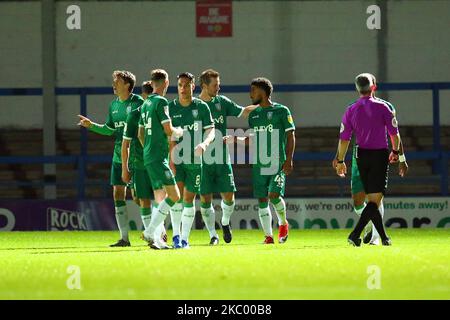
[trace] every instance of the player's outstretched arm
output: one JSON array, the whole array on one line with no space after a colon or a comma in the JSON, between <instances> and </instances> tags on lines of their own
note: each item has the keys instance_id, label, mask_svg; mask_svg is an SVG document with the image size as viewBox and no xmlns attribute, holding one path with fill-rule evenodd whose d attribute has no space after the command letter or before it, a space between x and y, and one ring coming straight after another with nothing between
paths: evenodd
<instances>
[{"instance_id":1,"label":"player's outstretched arm","mask_svg":"<svg viewBox=\"0 0 450 320\"><path fill-rule=\"evenodd\" d=\"M258 105L250 105L245 107L242 113L242 117L245 119L247 119L250 113L258 107Z\"/></svg>"},{"instance_id":2,"label":"player's outstretched arm","mask_svg":"<svg viewBox=\"0 0 450 320\"><path fill-rule=\"evenodd\" d=\"M171 121L168 121L163 124L164 131L167 136L173 138L177 139L183 136L183 129L180 127L173 127L171 123Z\"/></svg>"},{"instance_id":3,"label":"player's outstretched arm","mask_svg":"<svg viewBox=\"0 0 450 320\"><path fill-rule=\"evenodd\" d=\"M287 132L287 136L286 155L286 160L284 164L283 165L282 169L286 175L286 176L290 174L293 170L293 157L295 149L295 130L291 130Z\"/></svg>"},{"instance_id":4,"label":"player's outstretched arm","mask_svg":"<svg viewBox=\"0 0 450 320\"><path fill-rule=\"evenodd\" d=\"M206 135L206 137L204 141L196 146L195 149L194 154L197 156L201 156L202 154L213 140L214 140L215 136L215 130L213 126L212 128L208 128L205 133Z\"/></svg>"},{"instance_id":5,"label":"player's outstretched arm","mask_svg":"<svg viewBox=\"0 0 450 320\"><path fill-rule=\"evenodd\" d=\"M122 178L123 182L128 183L130 182L131 178L130 173L128 169L129 152L129 148L131 140L123 138L122 143L121 151L122 171Z\"/></svg>"},{"instance_id":6,"label":"player's outstretched arm","mask_svg":"<svg viewBox=\"0 0 450 320\"><path fill-rule=\"evenodd\" d=\"M169 143L169 166L171 169L174 176L176 173L176 167L175 167L173 151L176 146L176 141L170 140Z\"/></svg>"},{"instance_id":7,"label":"player's outstretched arm","mask_svg":"<svg viewBox=\"0 0 450 320\"><path fill-rule=\"evenodd\" d=\"M115 131L114 129L110 128L105 124L101 125L91 121L90 119L82 115L78 115L79 119L79 121L78 125L86 128L93 132L103 135L106 135L111 136Z\"/></svg>"}]
</instances>

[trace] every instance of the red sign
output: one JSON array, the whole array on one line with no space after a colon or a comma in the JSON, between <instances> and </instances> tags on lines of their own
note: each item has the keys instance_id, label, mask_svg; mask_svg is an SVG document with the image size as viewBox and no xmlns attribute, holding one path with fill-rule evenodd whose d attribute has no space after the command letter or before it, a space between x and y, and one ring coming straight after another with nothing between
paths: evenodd
<instances>
[{"instance_id":1,"label":"red sign","mask_svg":"<svg viewBox=\"0 0 450 320\"><path fill-rule=\"evenodd\" d=\"M232 37L232 0L196 0L196 29L197 37Z\"/></svg>"}]
</instances>

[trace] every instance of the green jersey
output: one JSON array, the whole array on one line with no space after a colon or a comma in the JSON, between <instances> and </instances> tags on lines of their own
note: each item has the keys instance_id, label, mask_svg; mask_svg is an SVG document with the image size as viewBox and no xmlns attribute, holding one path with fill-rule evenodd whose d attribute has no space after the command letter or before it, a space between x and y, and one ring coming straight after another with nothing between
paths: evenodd
<instances>
[{"instance_id":1,"label":"green jersey","mask_svg":"<svg viewBox=\"0 0 450 320\"><path fill-rule=\"evenodd\" d=\"M255 139L253 140L257 147L253 149L256 156L254 160L255 165L261 167L270 167L273 160L278 161L280 168L286 159L286 147L287 137L286 133L291 130L295 130L295 126L289 109L285 106L274 102L270 107L258 107L249 114L248 120L250 128L254 130Z\"/></svg>"},{"instance_id":2,"label":"green jersey","mask_svg":"<svg viewBox=\"0 0 450 320\"><path fill-rule=\"evenodd\" d=\"M196 146L203 141L203 134L205 130L214 127L214 122L211 115L211 112L207 104L200 99L194 97L191 103L188 107L183 107L177 98L169 103L169 113L174 127L182 127L184 131L183 137L190 136L190 156L183 157L184 152L183 148L178 154L183 159L183 163L187 165L201 165L202 160L201 157L195 157L194 152ZM181 144L184 138L180 138L177 142L177 144Z\"/></svg>"},{"instance_id":3,"label":"green jersey","mask_svg":"<svg viewBox=\"0 0 450 320\"><path fill-rule=\"evenodd\" d=\"M121 163L121 147L123 138L123 134L128 114L133 110L139 107L143 103L143 99L138 95L134 94L130 94L129 98L124 101L120 101L118 97L110 103L108 116L106 121L105 126L114 131L115 141L114 152L112 161L116 163Z\"/></svg>"},{"instance_id":4,"label":"green jersey","mask_svg":"<svg viewBox=\"0 0 450 320\"><path fill-rule=\"evenodd\" d=\"M227 117L229 116L240 117L244 110L242 106L240 106L226 97L221 95L217 95L219 96L214 97L208 102L206 102L211 112L212 117L215 125L215 129L221 132L223 138L227 133ZM223 144L223 163L229 163L229 149L227 144ZM214 149L211 154L213 157L215 154Z\"/></svg>"},{"instance_id":5,"label":"green jersey","mask_svg":"<svg viewBox=\"0 0 450 320\"><path fill-rule=\"evenodd\" d=\"M141 112L141 106L136 108L129 113L125 125L123 139L127 140L131 140L130 145L129 158L128 163L130 169L144 169L143 156L143 148L138 138L138 128Z\"/></svg>"},{"instance_id":6,"label":"green jersey","mask_svg":"<svg viewBox=\"0 0 450 320\"><path fill-rule=\"evenodd\" d=\"M141 115L139 123L139 127L144 127L145 136L144 143L144 149L143 154L145 167L153 162L161 162L168 158L169 150L169 141L163 126L164 123L170 122L168 107L168 100L165 98L157 94L150 94L141 107Z\"/></svg>"}]
</instances>

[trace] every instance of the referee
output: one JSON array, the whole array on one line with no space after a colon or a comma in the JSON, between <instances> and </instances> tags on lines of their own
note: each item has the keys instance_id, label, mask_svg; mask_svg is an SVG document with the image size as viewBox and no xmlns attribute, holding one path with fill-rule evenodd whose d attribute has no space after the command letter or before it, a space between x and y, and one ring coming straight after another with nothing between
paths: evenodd
<instances>
[{"instance_id":1,"label":"referee","mask_svg":"<svg viewBox=\"0 0 450 320\"><path fill-rule=\"evenodd\" d=\"M368 202L355 228L348 237L349 243L355 246L361 246L360 234L370 220L380 235L383 245L390 246L391 242L384 229L381 215L378 209L383 198L387 187L389 163L398 162L399 158L400 139L396 115L386 103L371 96L374 86L373 78L370 74L362 73L355 78L356 89L360 95L359 99L348 107L342 119L338 149L338 163L335 170L339 176L344 177L347 171L344 161L353 132L356 136L356 142L357 146L355 150L357 163L363 185L368 198ZM391 154L389 151L386 130L390 137L392 146Z\"/></svg>"}]
</instances>

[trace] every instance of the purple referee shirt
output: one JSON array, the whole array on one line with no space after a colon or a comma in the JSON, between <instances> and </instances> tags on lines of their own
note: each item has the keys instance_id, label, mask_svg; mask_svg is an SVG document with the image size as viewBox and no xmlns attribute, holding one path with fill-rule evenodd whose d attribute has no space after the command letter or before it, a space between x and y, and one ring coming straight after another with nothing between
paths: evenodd
<instances>
[{"instance_id":1,"label":"purple referee shirt","mask_svg":"<svg viewBox=\"0 0 450 320\"><path fill-rule=\"evenodd\" d=\"M392 110L388 104L374 97L362 97L348 107L342 119L340 134L340 139L350 141L353 133L355 133L356 139L356 143L360 148L367 149L383 149L388 148L387 134L394 135L398 133L398 126L394 110Z\"/></svg>"}]
</instances>

